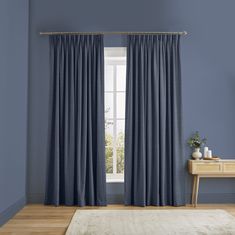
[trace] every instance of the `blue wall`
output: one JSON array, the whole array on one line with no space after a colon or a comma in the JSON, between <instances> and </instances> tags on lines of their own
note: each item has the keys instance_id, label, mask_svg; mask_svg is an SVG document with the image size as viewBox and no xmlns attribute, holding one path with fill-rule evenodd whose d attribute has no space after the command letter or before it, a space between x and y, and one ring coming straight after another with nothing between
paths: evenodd
<instances>
[{"instance_id":1,"label":"blue wall","mask_svg":"<svg viewBox=\"0 0 235 235\"><path fill-rule=\"evenodd\" d=\"M39 31L181 31L186 30L190 34L182 39L183 118L184 135L186 140L193 131L197 130L208 138L208 145L212 148L214 153L224 158L235 158L235 152L235 104L235 63L234 59L235 51L235 32L234 27L235 17L234 13L235 5L235 0L177 0L134 0L130 1L122 0L101 0L97 1L87 0L31 0L30 7L30 72L29 95L29 130L28 193L29 201L42 201L44 191L46 155L48 108L49 74L49 56L48 37L39 36ZM226 179L212 180L202 181L199 198L200 202L235 202L235 181ZM125 37L105 37L105 46L114 46L125 45ZM123 186L119 184L118 187L109 184L108 193L111 198L119 198L123 192ZM191 178L187 175L186 184L187 198L191 190ZM185 145L185 163L189 156L189 151Z\"/></svg>"},{"instance_id":2,"label":"blue wall","mask_svg":"<svg viewBox=\"0 0 235 235\"><path fill-rule=\"evenodd\" d=\"M26 160L27 150L26 146L27 124L27 99L28 77L28 0L1 0L0 3L0 86L0 225L5 222L8 218L24 205L26 196Z\"/></svg>"}]
</instances>

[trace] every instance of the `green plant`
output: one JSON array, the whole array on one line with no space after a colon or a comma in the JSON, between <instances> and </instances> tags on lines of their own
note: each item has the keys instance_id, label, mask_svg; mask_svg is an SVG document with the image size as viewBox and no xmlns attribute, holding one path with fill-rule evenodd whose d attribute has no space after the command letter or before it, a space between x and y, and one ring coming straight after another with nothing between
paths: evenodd
<instances>
[{"instance_id":1,"label":"green plant","mask_svg":"<svg viewBox=\"0 0 235 235\"><path fill-rule=\"evenodd\" d=\"M190 147L195 148L199 148L203 146L205 144L206 144L207 139L205 138L201 138L198 131L197 131L189 138L188 142L187 142Z\"/></svg>"}]
</instances>

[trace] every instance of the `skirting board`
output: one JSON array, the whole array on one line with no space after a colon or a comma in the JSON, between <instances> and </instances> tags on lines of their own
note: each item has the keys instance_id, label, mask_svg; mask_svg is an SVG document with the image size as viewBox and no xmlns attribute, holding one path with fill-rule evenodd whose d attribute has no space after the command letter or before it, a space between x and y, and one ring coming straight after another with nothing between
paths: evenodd
<instances>
[{"instance_id":1,"label":"skirting board","mask_svg":"<svg viewBox=\"0 0 235 235\"><path fill-rule=\"evenodd\" d=\"M108 194L107 197L107 203L110 204L122 204L123 206L124 202L124 196L121 194Z\"/></svg>"},{"instance_id":2,"label":"skirting board","mask_svg":"<svg viewBox=\"0 0 235 235\"><path fill-rule=\"evenodd\" d=\"M199 193L198 199L198 203L235 203L235 193ZM124 200L124 196L121 194L108 194L107 197L108 204L123 204ZM27 202L30 203L44 203L44 194L29 194ZM187 193L186 196L186 202L188 205L191 201L191 193Z\"/></svg>"},{"instance_id":3,"label":"skirting board","mask_svg":"<svg viewBox=\"0 0 235 235\"><path fill-rule=\"evenodd\" d=\"M4 224L11 218L20 210L25 206L26 201L25 197L23 197L7 208L7 209L0 213L0 227Z\"/></svg>"},{"instance_id":4,"label":"skirting board","mask_svg":"<svg viewBox=\"0 0 235 235\"><path fill-rule=\"evenodd\" d=\"M37 203L41 204L44 203L44 194L42 193L30 193L32 194L28 194L27 197L27 203L32 204L30 203L35 204L39 204Z\"/></svg>"},{"instance_id":5,"label":"skirting board","mask_svg":"<svg viewBox=\"0 0 235 235\"><path fill-rule=\"evenodd\" d=\"M226 203L235 203L235 193L199 193L198 196L198 203ZM191 203L191 193L188 193L186 196L186 201L187 203Z\"/></svg>"},{"instance_id":6,"label":"skirting board","mask_svg":"<svg viewBox=\"0 0 235 235\"><path fill-rule=\"evenodd\" d=\"M34 194L29 194L27 198L27 203L37 204L40 203L38 204L44 203L44 194L36 193ZM108 204L123 204L124 200L124 199L123 195L119 194L108 194L107 196L107 200Z\"/></svg>"}]
</instances>

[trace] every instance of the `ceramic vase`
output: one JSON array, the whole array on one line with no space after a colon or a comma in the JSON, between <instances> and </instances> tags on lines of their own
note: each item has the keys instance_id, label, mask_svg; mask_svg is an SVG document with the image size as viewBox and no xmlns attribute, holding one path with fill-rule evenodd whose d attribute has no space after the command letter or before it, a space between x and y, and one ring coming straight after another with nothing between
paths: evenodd
<instances>
[{"instance_id":1,"label":"ceramic vase","mask_svg":"<svg viewBox=\"0 0 235 235\"><path fill-rule=\"evenodd\" d=\"M200 148L195 148L194 152L192 153L192 157L196 160L200 159L202 157L202 153L200 152Z\"/></svg>"}]
</instances>

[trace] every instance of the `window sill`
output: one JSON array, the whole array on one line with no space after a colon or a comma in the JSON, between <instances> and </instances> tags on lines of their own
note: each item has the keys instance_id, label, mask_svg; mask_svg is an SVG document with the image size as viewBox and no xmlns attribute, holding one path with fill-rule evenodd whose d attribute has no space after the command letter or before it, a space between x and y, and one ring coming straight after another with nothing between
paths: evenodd
<instances>
[{"instance_id":1,"label":"window sill","mask_svg":"<svg viewBox=\"0 0 235 235\"><path fill-rule=\"evenodd\" d=\"M124 183L124 179L106 179L106 183Z\"/></svg>"}]
</instances>

